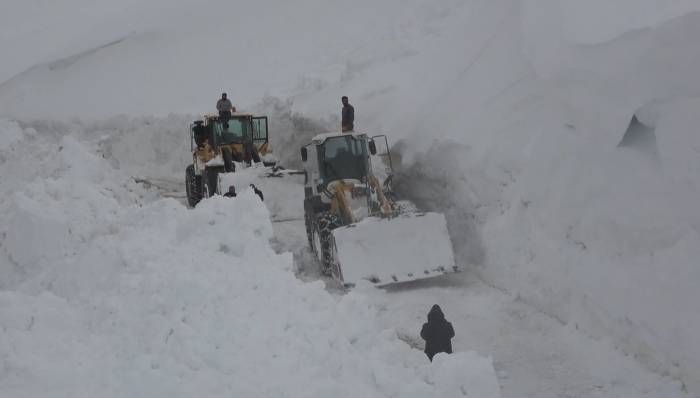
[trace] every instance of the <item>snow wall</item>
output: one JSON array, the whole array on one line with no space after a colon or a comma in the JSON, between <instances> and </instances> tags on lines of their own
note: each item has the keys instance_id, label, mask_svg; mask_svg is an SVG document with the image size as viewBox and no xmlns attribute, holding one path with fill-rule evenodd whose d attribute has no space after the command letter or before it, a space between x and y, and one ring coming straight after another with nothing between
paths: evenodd
<instances>
[{"instance_id":1,"label":"snow wall","mask_svg":"<svg viewBox=\"0 0 700 398\"><path fill-rule=\"evenodd\" d=\"M700 6L695 0L565 0L475 0L352 2L309 0L292 4L263 1L245 5L251 14L265 15L265 29L257 29L258 20L213 14L187 1L112 4L105 1L70 0L70 4L93 16L84 24L70 24L71 16L49 7L23 18L31 4L13 0L4 15L1 47L9 54L0 76L0 115L26 119L98 119L118 113L165 116L171 112L185 114L211 109L223 85L239 107L271 112L280 158L293 162L298 146L315 131L336 124L340 95L349 95L356 108L358 129L389 133L400 155L404 193L427 207L446 212L458 255L491 283L525 299L547 313L602 338L608 338L653 370L679 378L695 394L700 393L700 344L695 336L700 322L695 306L700 296L693 283L698 280L700 172L698 124L700 52ZM153 166L172 173L180 166L151 165L153 137L126 132L131 143L143 142L145 169L131 162L134 172L147 174ZM200 56L231 61L226 67L190 56L194 47ZM222 53L219 38L226 34L236 37ZM158 132L158 145L181 145ZM118 139L110 147L117 153L131 148ZM51 106L36 107L35 97L51 99ZM230 2L211 1L210 7L230 8ZM212 21L203 26L190 22L199 20Z\"/></svg>"}]
</instances>

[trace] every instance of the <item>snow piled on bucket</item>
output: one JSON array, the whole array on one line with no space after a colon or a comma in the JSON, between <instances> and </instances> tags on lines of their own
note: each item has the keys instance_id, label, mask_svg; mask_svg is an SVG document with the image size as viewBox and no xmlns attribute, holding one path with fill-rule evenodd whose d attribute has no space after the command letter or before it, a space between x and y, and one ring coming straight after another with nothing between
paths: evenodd
<instances>
[{"instance_id":1,"label":"snow piled on bucket","mask_svg":"<svg viewBox=\"0 0 700 398\"><path fill-rule=\"evenodd\" d=\"M0 148L2 176L12 175L19 164L24 180L2 184L0 252L0 396L25 397L161 397L224 396L305 397L458 396L500 397L499 389L491 360L469 352L437 357L432 365L423 354L398 339L396 330L381 327L381 310L364 294L355 292L338 299L326 292L322 282L304 283L293 276L291 253L276 254L268 244L273 232L268 211L253 192L244 191L235 199L217 197L204 201L192 211L173 199L161 199L132 181L71 135L44 140L29 139L33 133L10 122L1 122L2 135L24 137L23 154L43 155L47 162L23 163L12 143Z\"/></svg>"}]
</instances>

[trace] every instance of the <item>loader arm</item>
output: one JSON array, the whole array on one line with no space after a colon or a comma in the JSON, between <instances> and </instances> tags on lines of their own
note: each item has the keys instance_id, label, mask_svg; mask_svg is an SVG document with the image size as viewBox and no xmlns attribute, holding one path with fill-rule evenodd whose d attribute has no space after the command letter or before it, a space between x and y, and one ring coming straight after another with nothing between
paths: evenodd
<instances>
[{"instance_id":1,"label":"loader arm","mask_svg":"<svg viewBox=\"0 0 700 398\"><path fill-rule=\"evenodd\" d=\"M336 191L331 204L331 213L338 214L343 222L343 225L347 225L355 222L355 220L347 200L347 193L352 191L354 187L354 184L341 181L336 185Z\"/></svg>"},{"instance_id":2,"label":"loader arm","mask_svg":"<svg viewBox=\"0 0 700 398\"><path fill-rule=\"evenodd\" d=\"M378 197L380 201L380 207L383 217L389 217L392 212L392 206L390 201L386 197L383 190L382 186L376 177L372 176L369 180L369 184L377 193Z\"/></svg>"}]
</instances>

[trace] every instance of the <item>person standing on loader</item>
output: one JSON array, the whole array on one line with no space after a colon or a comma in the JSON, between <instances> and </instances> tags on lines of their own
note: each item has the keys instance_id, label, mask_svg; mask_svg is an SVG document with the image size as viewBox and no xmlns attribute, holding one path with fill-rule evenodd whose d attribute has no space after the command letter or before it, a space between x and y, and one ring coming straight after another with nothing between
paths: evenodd
<instances>
[{"instance_id":1,"label":"person standing on loader","mask_svg":"<svg viewBox=\"0 0 700 398\"><path fill-rule=\"evenodd\" d=\"M354 131L354 107L348 103L348 96L343 96L341 99L343 105L341 113L341 132L350 132Z\"/></svg>"},{"instance_id":2,"label":"person standing on loader","mask_svg":"<svg viewBox=\"0 0 700 398\"><path fill-rule=\"evenodd\" d=\"M448 353L452 353L451 339L455 336L455 333L452 324L446 320L440 306L436 304L432 306L427 316L428 322L423 325L421 332L421 336L426 342L424 351L432 363L434 355L441 352Z\"/></svg>"},{"instance_id":3,"label":"person standing on loader","mask_svg":"<svg viewBox=\"0 0 700 398\"><path fill-rule=\"evenodd\" d=\"M232 115L232 112L235 112L235 109L229 99L227 99L227 94L222 92L222 97L217 102L216 107L219 113L219 116L224 128L228 130L228 122Z\"/></svg>"}]
</instances>

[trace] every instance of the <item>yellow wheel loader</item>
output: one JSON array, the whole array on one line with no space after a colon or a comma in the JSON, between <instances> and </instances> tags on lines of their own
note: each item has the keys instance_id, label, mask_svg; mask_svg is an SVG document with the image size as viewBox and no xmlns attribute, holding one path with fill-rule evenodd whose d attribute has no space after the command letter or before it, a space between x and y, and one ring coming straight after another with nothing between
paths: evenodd
<instances>
[{"instance_id":1,"label":"yellow wheel loader","mask_svg":"<svg viewBox=\"0 0 700 398\"><path fill-rule=\"evenodd\" d=\"M324 274L332 276L346 286L353 286L363 279L377 286L432 277L457 271L453 251L444 215L436 213L422 213L412 209L416 208L404 201L397 201L392 186L393 173L387 137L382 135L370 137L363 132L321 134L314 137L310 143L301 148L301 157L304 165L305 183L304 209L306 230L309 244ZM377 154L376 142L381 139L386 146L387 168L383 169Z\"/></svg>"},{"instance_id":2,"label":"yellow wheel loader","mask_svg":"<svg viewBox=\"0 0 700 398\"><path fill-rule=\"evenodd\" d=\"M228 120L221 120L220 115L207 114L190 125L190 139L193 162L186 169L186 190L189 205L193 207L201 200L209 197L219 192L218 181L218 173L235 171L235 162L257 163L262 161L265 165L272 166L277 162L271 154L272 150L268 140L268 118L264 116L256 116L245 113L233 113Z\"/></svg>"}]
</instances>

